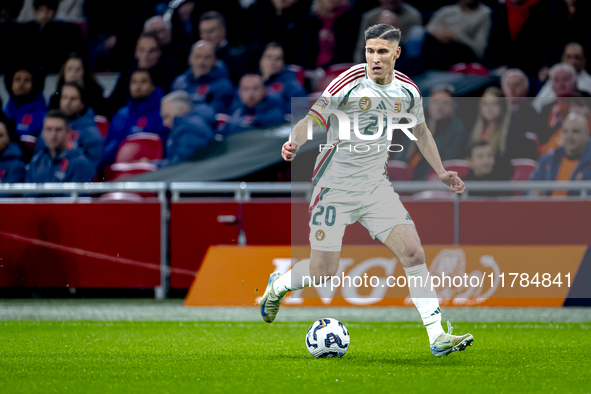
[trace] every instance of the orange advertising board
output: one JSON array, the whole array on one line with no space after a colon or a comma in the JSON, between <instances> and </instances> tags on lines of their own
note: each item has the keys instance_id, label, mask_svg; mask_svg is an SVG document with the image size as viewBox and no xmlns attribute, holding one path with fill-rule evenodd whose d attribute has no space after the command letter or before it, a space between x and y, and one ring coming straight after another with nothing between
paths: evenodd
<instances>
[{"instance_id":1,"label":"orange advertising board","mask_svg":"<svg viewBox=\"0 0 591 394\"><path fill-rule=\"evenodd\" d=\"M587 246L425 246L425 253L431 281L443 306L561 306L573 283ZM275 271L286 272L294 262L308 258L310 251L308 247L270 246L214 246L209 249L185 300L186 306L255 306L264 292L269 274ZM342 249L337 282L336 277L332 282L320 287L311 287L291 293L284 299L282 306L412 306L404 269L395 256L386 248L379 246L349 246Z\"/></svg>"}]
</instances>

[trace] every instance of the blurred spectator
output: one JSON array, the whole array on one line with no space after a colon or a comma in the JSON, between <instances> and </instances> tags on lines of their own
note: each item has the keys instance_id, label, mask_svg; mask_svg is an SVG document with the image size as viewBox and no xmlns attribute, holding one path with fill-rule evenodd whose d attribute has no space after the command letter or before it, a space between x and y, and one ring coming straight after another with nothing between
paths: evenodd
<instances>
[{"instance_id":1,"label":"blurred spectator","mask_svg":"<svg viewBox=\"0 0 591 394\"><path fill-rule=\"evenodd\" d=\"M241 42L246 38L244 32L251 28L248 16L244 11L239 0L219 0L213 1L187 0L177 8L173 15L172 19L173 41L184 46L188 50L197 41L206 39L200 36L199 23L202 15L211 11L216 11L222 15L230 28L228 32L228 39L232 42Z\"/></svg>"},{"instance_id":2,"label":"blurred spectator","mask_svg":"<svg viewBox=\"0 0 591 394\"><path fill-rule=\"evenodd\" d=\"M266 91L261 76L256 74L245 74L241 79L238 94L240 99L240 103L238 107L233 113L227 123L223 125L221 132L225 135L230 135L257 128L266 128L276 126L285 122L285 117L280 102L273 98L267 96Z\"/></svg>"},{"instance_id":3,"label":"blurred spectator","mask_svg":"<svg viewBox=\"0 0 591 394\"><path fill-rule=\"evenodd\" d=\"M591 77L585 69L586 65L586 59L582 45L578 43L572 42L565 46L561 61L574 67L576 74L576 86L578 90L586 93L591 94ZM543 86L536 96L540 98L552 98L557 96L553 89L551 79L549 79ZM550 102L553 100L535 99L536 107L541 108L545 102L546 103Z\"/></svg>"},{"instance_id":4,"label":"blurred spectator","mask_svg":"<svg viewBox=\"0 0 591 394\"><path fill-rule=\"evenodd\" d=\"M147 19L155 14L155 3L159 0L85 0L84 7L84 12L87 18L88 24L89 44L91 57L90 61L93 71L126 71L133 56L137 38L141 34L144 23Z\"/></svg>"},{"instance_id":5,"label":"blurred spectator","mask_svg":"<svg viewBox=\"0 0 591 394\"><path fill-rule=\"evenodd\" d=\"M160 102L163 96L162 90L154 85L150 70L138 69L131 74L129 89L129 96L131 97L126 106L122 108L113 116L105 143L105 149L103 157L103 165L110 165L114 160L120 143L128 136L135 133L145 132L157 134L165 142L168 135L168 130L164 127L160 113Z\"/></svg>"},{"instance_id":6,"label":"blurred spectator","mask_svg":"<svg viewBox=\"0 0 591 394\"><path fill-rule=\"evenodd\" d=\"M199 28L200 35L202 40L212 43L216 49L216 57L225 63L229 71L229 77L233 84L237 84L241 76L245 70L247 59L246 53L244 48L231 45L226 38L227 34L225 19L221 13L215 11L211 11L203 14L200 19Z\"/></svg>"},{"instance_id":7,"label":"blurred spectator","mask_svg":"<svg viewBox=\"0 0 591 394\"><path fill-rule=\"evenodd\" d=\"M66 83L74 83L84 88L86 92L87 106L93 109L96 114L107 116L105 115L109 114L108 107L108 103L106 99L103 95L103 89L96 80L88 64L79 54L72 53L63 65L58 76L57 86L55 94L51 97L48 109L58 109L60 106L60 94L62 86Z\"/></svg>"},{"instance_id":8,"label":"blurred spectator","mask_svg":"<svg viewBox=\"0 0 591 394\"><path fill-rule=\"evenodd\" d=\"M166 142L166 156L160 165L164 167L197 158L207 152L208 147L214 142L214 130L202 116L198 111L191 111L192 101L188 93L183 91L176 91L169 94L162 99L161 106L161 114L164 126L170 130L169 136Z\"/></svg>"},{"instance_id":9,"label":"blurred spectator","mask_svg":"<svg viewBox=\"0 0 591 394\"><path fill-rule=\"evenodd\" d=\"M512 111L512 122L514 127L521 129L526 133L530 132L536 134L539 128L539 116L537 112L533 107L530 101L527 97L529 90L529 81L526 75L520 69L509 69L502 74L501 82L502 91L507 99Z\"/></svg>"},{"instance_id":10,"label":"blurred spectator","mask_svg":"<svg viewBox=\"0 0 591 394\"><path fill-rule=\"evenodd\" d=\"M84 0L59 0L59 4L57 8L56 20L77 23L85 22L84 8ZM18 22L23 23L29 22L35 19L34 0L25 0L22 8L18 16Z\"/></svg>"},{"instance_id":11,"label":"blurred spectator","mask_svg":"<svg viewBox=\"0 0 591 394\"><path fill-rule=\"evenodd\" d=\"M453 97L454 91L452 86L440 85L433 88L430 93L430 97L427 102L427 123L438 148L442 161L454 159L463 159L466 136L464 125L461 119L456 116L457 104ZM426 180L431 167L428 162L417 149L414 149L410 166L413 168L413 180ZM416 147L416 144L412 144L411 148Z\"/></svg>"},{"instance_id":12,"label":"blurred spectator","mask_svg":"<svg viewBox=\"0 0 591 394\"><path fill-rule=\"evenodd\" d=\"M559 63L551 68L550 73L550 80L552 83L552 89L556 96L555 98L545 98L539 97L533 102L534 106L538 107L542 105L540 118L541 124L537 132L540 144L546 144L558 128L560 128L562 121L569 112L569 104L573 101L567 98L572 97L590 96L577 90L576 85L576 70L570 64L564 63Z\"/></svg>"},{"instance_id":13,"label":"blurred spectator","mask_svg":"<svg viewBox=\"0 0 591 394\"><path fill-rule=\"evenodd\" d=\"M423 49L423 58L426 68L447 69L454 64L462 62L467 63L480 61L484 55L487 45L491 27L491 9L478 0L461 0L458 4L445 6L436 11L426 27L427 33Z\"/></svg>"},{"instance_id":14,"label":"blurred spectator","mask_svg":"<svg viewBox=\"0 0 591 394\"><path fill-rule=\"evenodd\" d=\"M300 65L307 69L324 68L333 64L352 62L359 25L359 20L351 11L347 0L313 0L312 11L305 19L300 47Z\"/></svg>"},{"instance_id":15,"label":"blurred spectator","mask_svg":"<svg viewBox=\"0 0 591 394\"><path fill-rule=\"evenodd\" d=\"M22 153L18 141L18 137L15 132L11 128L10 121L6 118L4 114L0 112L0 183L20 183L25 181L25 166L22 160Z\"/></svg>"},{"instance_id":16,"label":"blurred spectator","mask_svg":"<svg viewBox=\"0 0 591 394\"><path fill-rule=\"evenodd\" d=\"M88 108L88 100L87 92L80 86L74 83L66 83L62 85L59 97L59 109L67 116L71 131L68 140L67 149L79 149L86 156L96 170L101 161L103 152L103 139L94 119L95 114L92 108ZM36 152L42 149L46 146L44 139L39 137L35 150Z\"/></svg>"},{"instance_id":17,"label":"blurred spectator","mask_svg":"<svg viewBox=\"0 0 591 394\"><path fill-rule=\"evenodd\" d=\"M551 149L555 149L564 144L563 123L568 114L574 112L587 117L591 120L591 111L588 98L581 97L580 93L574 93L572 97L557 98L554 102L544 107L541 116L541 124L538 133L541 144L539 149L541 153L545 153Z\"/></svg>"},{"instance_id":18,"label":"blurred spectator","mask_svg":"<svg viewBox=\"0 0 591 394\"><path fill-rule=\"evenodd\" d=\"M285 62L288 64L299 64L300 58L300 54L299 50L302 40L302 33L306 16L310 9L311 0L257 0L248 10L248 17L250 24L247 35L249 44L261 50L268 43L274 41L279 42L285 50Z\"/></svg>"},{"instance_id":19,"label":"blurred spectator","mask_svg":"<svg viewBox=\"0 0 591 394\"><path fill-rule=\"evenodd\" d=\"M471 141L466 149L466 160L470 168L470 173L463 179L466 181L483 181L500 180L495 177L493 172L495 163L495 156L493 148L487 141L481 140L476 141Z\"/></svg>"},{"instance_id":20,"label":"blurred spectator","mask_svg":"<svg viewBox=\"0 0 591 394\"><path fill-rule=\"evenodd\" d=\"M56 22L55 19L58 6L58 0L34 0L34 20L23 25L21 34L14 38L20 41L20 45L26 48L23 54L24 59L35 63L43 67L45 72L49 74L58 73L61 67L71 52L85 53L86 49L82 32L79 26L75 24L64 22Z\"/></svg>"},{"instance_id":21,"label":"blurred spectator","mask_svg":"<svg viewBox=\"0 0 591 394\"><path fill-rule=\"evenodd\" d=\"M515 121L515 117L510 108L508 100L504 97L500 89L495 87L491 87L486 89L482 97L479 102L477 119L470 138L471 141L485 140L489 142L494 150L496 165L500 174L504 175L512 173L512 169L509 163L511 159L518 158L526 158L537 159L537 152L535 142L526 137L526 131L522 129L522 123Z\"/></svg>"},{"instance_id":22,"label":"blurred spectator","mask_svg":"<svg viewBox=\"0 0 591 394\"><path fill-rule=\"evenodd\" d=\"M126 104L129 97L129 86L131 74L137 69L141 69L150 70L152 77L152 82L165 93L169 91L172 82L176 74L178 65L172 65L163 59L163 55L156 31L155 32L142 33L137 40L135 51L135 57L131 65L127 71L121 73L116 85L111 94L109 101L110 115Z\"/></svg>"},{"instance_id":23,"label":"blurred spectator","mask_svg":"<svg viewBox=\"0 0 591 394\"><path fill-rule=\"evenodd\" d=\"M156 34L161 50L161 56L159 61L166 73L170 73L175 76L184 71L188 53L183 49L185 48L172 42L172 31L170 21L168 23L164 21L163 17L159 16L154 16L145 21L143 33L149 33ZM173 80L170 76L167 80L168 86L165 88L168 89ZM139 59L137 55L135 59Z\"/></svg>"},{"instance_id":24,"label":"blurred spectator","mask_svg":"<svg viewBox=\"0 0 591 394\"><path fill-rule=\"evenodd\" d=\"M228 113L230 104L232 99L233 89L232 83L227 78L222 70L216 64L215 49L213 45L206 41L199 41L193 45L189 60L190 68L184 73L176 78L172 86L172 90L183 90L190 94L194 104L203 103L211 105L217 113Z\"/></svg>"},{"instance_id":25,"label":"blurred spectator","mask_svg":"<svg viewBox=\"0 0 591 394\"><path fill-rule=\"evenodd\" d=\"M465 181L491 181L508 180L511 174L499 174L495 169L495 157L493 147L486 141L480 140L470 142L466 150L466 160L470 168L470 172L462 179ZM479 197L487 197L510 196L514 194L509 191L469 191L470 196Z\"/></svg>"},{"instance_id":26,"label":"blurred spectator","mask_svg":"<svg viewBox=\"0 0 591 394\"><path fill-rule=\"evenodd\" d=\"M284 65L284 54L283 49L276 41L268 44L260 60L259 64L260 70L268 96L275 98L282 102L285 114L291 113L291 97L306 97L306 92L294 73L286 69Z\"/></svg>"},{"instance_id":27,"label":"blurred spectator","mask_svg":"<svg viewBox=\"0 0 591 394\"><path fill-rule=\"evenodd\" d=\"M45 76L34 64L25 64L21 63L13 66L5 76L5 84L10 98L4 109L4 111L8 118L15 122L17 132L21 141L26 141L33 144L38 137L43 125L43 119L46 113L45 101L42 93L44 86ZM29 152L24 152L24 160L27 162L31 158L32 150L32 146Z\"/></svg>"},{"instance_id":28,"label":"blurred spectator","mask_svg":"<svg viewBox=\"0 0 591 394\"><path fill-rule=\"evenodd\" d=\"M576 113L571 113L566 118L563 125L564 131L564 146L551 151L540 158L537 169L532 174L530 179L535 180L556 180L560 181L577 180L591 180L591 152L589 140L589 125L586 117ZM554 196L567 195L567 190L555 190L550 193ZM568 195L578 195L580 191L569 191Z\"/></svg>"},{"instance_id":29,"label":"blurred spectator","mask_svg":"<svg viewBox=\"0 0 591 394\"><path fill-rule=\"evenodd\" d=\"M363 14L362 16L354 57L354 63L365 63L365 30L371 26L380 23L380 17L384 11L388 11L392 16L395 21L392 26L399 28L402 34L401 44L405 43L407 39L407 32L414 26L422 26L422 15L417 9L401 0L380 0L380 6L372 9Z\"/></svg>"},{"instance_id":30,"label":"blurred spectator","mask_svg":"<svg viewBox=\"0 0 591 394\"><path fill-rule=\"evenodd\" d=\"M34 155L27 169L26 182L40 183L53 182L91 182L95 173L95 169L82 152L76 149L71 150L67 149L69 127L67 116L58 110L52 110L48 112L44 122L42 134L46 143L45 147Z\"/></svg>"},{"instance_id":31,"label":"blurred spectator","mask_svg":"<svg viewBox=\"0 0 591 394\"><path fill-rule=\"evenodd\" d=\"M505 66L518 68L524 71L530 79L536 78L539 70L549 62L553 51L553 46L558 45L558 34L561 27L554 22L551 6L549 0L507 0L500 4L492 12L492 26L487 54L488 66L493 67Z\"/></svg>"}]
</instances>

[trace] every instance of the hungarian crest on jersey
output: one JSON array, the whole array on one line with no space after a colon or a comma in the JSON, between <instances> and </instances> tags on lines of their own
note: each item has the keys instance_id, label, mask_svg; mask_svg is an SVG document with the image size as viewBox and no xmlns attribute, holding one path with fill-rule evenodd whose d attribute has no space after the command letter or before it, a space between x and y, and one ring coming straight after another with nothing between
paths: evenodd
<instances>
[{"instance_id":1,"label":"hungarian crest on jersey","mask_svg":"<svg viewBox=\"0 0 591 394\"><path fill-rule=\"evenodd\" d=\"M359 104L358 102L359 107L362 111L366 111L370 109L371 109L372 103L370 98L368 97L363 97L359 100Z\"/></svg>"}]
</instances>

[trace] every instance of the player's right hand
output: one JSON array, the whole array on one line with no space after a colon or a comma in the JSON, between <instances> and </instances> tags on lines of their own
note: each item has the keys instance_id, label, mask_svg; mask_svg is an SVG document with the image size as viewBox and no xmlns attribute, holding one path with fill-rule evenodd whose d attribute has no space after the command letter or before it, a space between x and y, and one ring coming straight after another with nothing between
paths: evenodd
<instances>
[{"instance_id":1,"label":"player's right hand","mask_svg":"<svg viewBox=\"0 0 591 394\"><path fill-rule=\"evenodd\" d=\"M289 162L293 160L295 158L296 154L299 149L299 144L300 143L289 141L283 145L281 154L284 160Z\"/></svg>"}]
</instances>

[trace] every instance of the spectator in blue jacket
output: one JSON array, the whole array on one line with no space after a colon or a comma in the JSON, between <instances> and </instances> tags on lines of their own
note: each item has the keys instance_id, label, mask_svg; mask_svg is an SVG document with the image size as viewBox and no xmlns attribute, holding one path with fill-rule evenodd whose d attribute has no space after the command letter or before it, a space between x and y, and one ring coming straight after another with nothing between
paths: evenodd
<instances>
[{"instance_id":1,"label":"spectator in blue jacket","mask_svg":"<svg viewBox=\"0 0 591 394\"><path fill-rule=\"evenodd\" d=\"M260 70L268 96L278 99L283 103L284 113L287 114L291 113L291 97L307 97L306 92L294 73L286 69L284 63L284 54L283 47L279 44L275 42L271 42L266 47L260 60L259 65Z\"/></svg>"},{"instance_id":2,"label":"spectator in blue jacket","mask_svg":"<svg viewBox=\"0 0 591 394\"><path fill-rule=\"evenodd\" d=\"M43 149L36 153L27 167L26 182L38 183L61 182L92 182L95 173L95 170L92 164L85 156L82 152L76 149L71 150L67 149L69 127L67 115L58 110L51 110L45 118L42 132L46 145Z\"/></svg>"},{"instance_id":3,"label":"spectator in blue jacket","mask_svg":"<svg viewBox=\"0 0 591 394\"><path fill-rule=\"evenodd\" d=\"M10 132L9 129L10 125L4 114L0 112L0 183L20 183L25 181L25 165L22 160L22 153L17 141L18 138L14 132Z\"/></svg>"},{"instance_id":4,"label":"spectator in blue jacket","mask_svg":"<svg viewBox=\"0 0 591 394\"><path fill-rule=\"evenodd\" d=\"M125 107L121 108L113 117L111 121L109 131L105 143L105 148L103 158L103 164L106 165L113 163L120 144L127 136L137 133L144 132L157 134L165 142L168 136L168 129L163 125L160 113L160 103L163 96L162 90L154 85L150 71L139 69L132 73L129 87L130 99Z\"/></svg>"},{"instance_id":5,"label":"spectator in blue jacket","mask_svg":"<svg viewBox=\"0 0 591 394\"><path fill-rule=\"evenodd\" d=\"M95 114L92 108L87 108L87 102L88 98L87 93L81 86L73 83L65 83L59 93L60 100L59 101L60 110L67 115L70 125L71 131L69 135L67 149L80 149L82 152L90 161L96 169L101 161L103 153L103 139L94 119ZM38 138L35 150L37 152L45 147L45 142L43 138Z\"/></svg>"},{"instance_id":6,"label":"spectator in blue jacket","mask_svg":"<svg viewBox=\"0 0 591 394\"><path fill-rule=\"evenodd\" d=\"M166 155L160 166L163 167L194 159L205 153L207 149L214 141L214 130L208 123L204 117L197 111L191 111L191 99L188 93L183 91L177 91L169 94L162 99L161 110L161 114L164 124L170 131L168 139L166 143Z\"/></svg>"},{"instance_id":7,"label":"spectator in blue jacket","mask_svg":"<svg viewBox=\"0 0 591 394\"><path fill-rule=\"evenodd\" d=\"M589 135L590 131L588 121L586 117L578 113L571 112L566 118L563 123L564 139L564 145L543 155L539 160L537 169L533 172L530 178L532 180L551 180L566 181L591 180L591 145L589 141ZM563 195L579 195L579 190L568 191L562 190L556 190L546 193L554 196Z\"/></svg>"},{"instance_id":8,"label":"spectator in blue jacket","mask_svg":"<svg viewBox=\"0 0 591 394\"><path fill-rule=\"evenodd\" d=\"M21 141L29 143L33 146L43 126L43 122L46 112L46 104L42 93L44 86L45 76L38 67L32 64L27 64L21 63L13 66L5 76L5 83L10 99L6 105L4 111L8 118L15 122L17 132ZM32 148L30 152L25 152L25 161L31 158Z\"/></svg>"},{"instance_id":9,"label":"spectator in blue jacket","mask_svg":"<svg viewBox=\"0 0 591 394\"><path fill-rule=\"evenodd\" d=\"M246 74L241 78L238 95L240 99L240 104L230 117L227 123L223 125L220 131L225 135L235 134L241 132L252 129L273 127L286 122L284 112L280 101L272 97L268 97L261 76L257 74Z\"/></svg>"},{"instance_id":10,"label":"spectator in blue jacket","mask_svg":"<svg viewBox=\"0 0 591 394\"><path fill-rule=\"evenodd\" d=\"M182 90L189 93L194 104L205 103L212 105L216 113L221 113L228 114L230 105L233 97L233 86L226 74L216 63L215 48L211 43L202 40L193 45L189 59L190 69L176 78L172 86L172 90Z\"/></svg>"}]
</instances>

